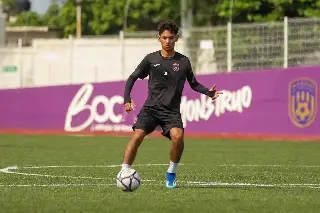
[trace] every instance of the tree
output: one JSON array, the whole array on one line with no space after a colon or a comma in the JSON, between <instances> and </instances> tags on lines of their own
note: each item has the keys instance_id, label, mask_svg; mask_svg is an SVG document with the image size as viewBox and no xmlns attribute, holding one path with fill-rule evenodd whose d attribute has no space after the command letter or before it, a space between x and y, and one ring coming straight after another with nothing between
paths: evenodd
<instances>
[{"instance_id":1,"label":"tree","mask_svg":"<svg viewBox=\"0 0 320 213\"><path fill-rule=\"evenodd\" d=\"M93 1L87 0L82 0L82 31L84 35L101 35L118 33L123 28L124 20L124 12L126 1L112 0L97 0ZM180 16L180 8L179 4L180 0L161 0L157 1L151 0L132 0L128 12L127 22L129 31L138 30L155 30L156 23L163 19L172 19L178 21ZM74 0L67 0L61 10L61 14L60 18L64 33L65 36L75 33L76 29L76 6Z\"/></svg>"},{"instance_id":2,"label":"tree","mask_svg":"<svg viewBox=\"0 0 320 213\"><path fill-rule=\"evenodd\" d=\"M34 12L28 11L29 12L24 12L20 13L15 22L11 23L10 22L10 26L42 26L44 25L42 19L40 15Z\"/></svg>"},{"instance_id":3,"label":"tree","mask_svg":"<svg viewBox=\"0 0 320 213\"><path fill-rule=\"evenodd\" d=\"M51 28L61 28L60 8L59 4L52 4L47 10L43 17L42 16L43 22L46 26L47 26Z\"/></svg>"},{"instance_id":4,"label":"tree","mask_svg":"<svg viewBox=\"0 0 320 213\"><path fill-rule=\"evenodd\" d=\"M320 2L313 0L253 0L249 1L245 0L233 0L232 16L234 22L260 22L282 20L284 16L293 17L320 17ZM221 0L217 2L216 11L217 15L227 21L229 17L230 4L230 0Z\"/></svg>"},{"instance_id":5,"label":"tree","mask_svg":"<svg viewBox=\"0 0 320 213\"><path fill-rule=\"evenodd\" d=\"M15 3L16 5L16 0L1 0L3 4L2 6L3 6L4 13L5 11L7 14L7 20L9 20L11 15L12 15L14 8Z\"/></svg>"},{"instance_id":6,"label":"tree","mask_svg":"<svg viewBox=\"0 0 320 213\"><path fill-rule=\"evenodd\" d=\"M16 0L2 0L3 6L3 8L6 8L4 9L9 8L7 9L13 8L16 3Z\"/></svg>"},{"instance_id":7,"label":"tree","mask_svg":"<svg viewBox=\"0 0 320 213\"><path fill-rule=\"evenodd\" d=\"M320 1L310 0L233 0L232 17L232 21L236 23L253 22L260 22L282 20L284 16L293 17L312 17L316 16L320 17ZM83 35L97 35L116 34L123 28L125 19L124 12L126 0L82 0L82 31ZM180 21L180 0L132 0L128 12L128 16L126 20L128 28L127 31L155 30L158 22L164 19L171 19L179 23ZM207 26L226 25L229 19L230 6L230 0L187 0L189 8L192 8L193 14L193 26ZM65 37L76 32L76 0L66 0L61 8L56 4L52 5L45 14L43 18L42 24L52 27L60 27ZM39 17L31 13L26 13L34 19L33 23L40 24ZM11 7L16 0L2 0L7 7ZM26 14L21 14L22 17L18 17L20 24L25 23Z\"/></svg>"}]
</instances>

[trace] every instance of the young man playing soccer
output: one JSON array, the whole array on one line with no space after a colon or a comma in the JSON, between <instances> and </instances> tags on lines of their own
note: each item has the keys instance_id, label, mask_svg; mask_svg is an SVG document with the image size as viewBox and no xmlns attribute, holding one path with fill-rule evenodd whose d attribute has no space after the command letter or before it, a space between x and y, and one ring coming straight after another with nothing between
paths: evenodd
<instances>
[{"instance_id":1,"label":"young man playing soccer","mask_svg":"<svg viewBox=\"0 0 320 213\"><path fill-rule=\"evenodd\" d=\"M145 56L145 57L130 76L127 81L125 86L124 97L125 108L126 112L133 111L134 106L134 102L131 98L130 94L134 84L138 78L143 79L149 76L148 89L148 97L137 117L137 121L133 126L134 134L126 146L123 160L122 169L130 168L134 161L137 151L145 136L154 131L157 126L161 126L162 130L162 135L166 137L172 141L170 152L170 165L167 171L166 179L167 177L166 186L169 188L176 188L176 170L184 149L184 131L183 124L180 112L180 106L182 94L186 79L193 90L211 97L213 101L222 93L215 90L215 85L210 90L197 82L191 67L191 63L187 57L179 53L174 50L175 44L178 40L178 33L179 29L177 25L171 21L165 21L159 24L158 29L159 33L158 40L161 44L162 50L151 53Z\"/></svg>"}]
</instances>

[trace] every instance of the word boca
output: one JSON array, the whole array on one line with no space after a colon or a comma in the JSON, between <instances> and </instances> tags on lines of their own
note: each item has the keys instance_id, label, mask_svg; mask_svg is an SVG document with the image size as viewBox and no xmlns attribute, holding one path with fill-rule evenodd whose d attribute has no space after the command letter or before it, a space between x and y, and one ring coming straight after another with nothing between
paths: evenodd
<instances>
[{"instance_id":1,"label":"word boca","mask_svg":"<svg viewBox=\"0 0 320 213\"><path fill-rule=\"evenodd\" d=\"M180 110L184 127L186 127L188 122L192 122L202 120L208 120L214 112L214 116L218 117L228 112L234 112L243 113L243 109L251 107L252 97L252 90L249 86L245 86L235 91L230 91L224 90L222 95L221 95L214 101L210 98L202 94L199 99L190 99L188 100L186 96L183 96L181 102Z\"/></svg>"},{"instance_id":2,"label":"word boca","mask_svg":"<svg viewBox=\"0 0 320 213\"><path fill-rule=\"evenodd\" d=\"M123 106L124 101L123 97L118 95L108 98L105 96L101 95L93 97L90 105L88 102L92 95L94 88L92 84L86 84L81 87L73 99L70 104L66 115L65 126L65 131L74 131L76 132L84 130L90 126L95 122L99 123L103 123L109 120L113 123L117 124L122 122L123 118L123 114L115 114L114 110L115 104L122 104ZM89 115L86 120L76 126L72 126L73 118L85 110L89 110ZM99 104L102 104L104 108L104 113L100 115L97 111Z\"/></svg>"}]
</instances>

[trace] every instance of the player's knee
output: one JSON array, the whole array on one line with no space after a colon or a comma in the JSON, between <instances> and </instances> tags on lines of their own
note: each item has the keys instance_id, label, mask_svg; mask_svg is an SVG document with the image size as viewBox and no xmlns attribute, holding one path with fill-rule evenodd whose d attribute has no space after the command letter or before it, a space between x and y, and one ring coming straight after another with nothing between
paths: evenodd
<instances>
[{"instance_id":1,"label":"player's knee","mask_svg":"<svg viewBox=\"0 0 320 213\"><path fill-rule=\"evenodd\" d=\"M132 137L132 139L136 142L137 142L141 143L146 135L146 134L143 130L137 129L136 129Z\"/></svg>"},{"instance_id":2,"label":"player's knee","mask_svg":"<svg viewBox=\"0 0 320 213\"><path fill-rule=\"evenodd\" d=\"M183 143L184 142L183 139L183 135L181 134L176 134L172 136L171 137L172 141L176 143Z\"/></svg>"},{"instance_id":3,"label":"player's knee","mask_svg":"<svg viewBox=\"0 0 320 213\"><path fill-rule=\"evenodd\" d=\"M184 136L183 134L183 130L178 128L174 128L170 131L171 139L172 141L176 143L183 143Z\"/></svg>"}]
</instances>

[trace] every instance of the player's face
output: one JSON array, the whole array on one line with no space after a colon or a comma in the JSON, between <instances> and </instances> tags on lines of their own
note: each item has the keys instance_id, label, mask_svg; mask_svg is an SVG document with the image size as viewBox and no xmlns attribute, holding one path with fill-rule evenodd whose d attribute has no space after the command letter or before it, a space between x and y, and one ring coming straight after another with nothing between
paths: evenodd
<instances>
[{"instance_id":1,"label":"player's face","mask_svg":"<svg viewBox=\"0 0 320 213\"><path fill-rule=\"evenodd\" d=\"M158 39L160 43L161 41L162 49L163 49L167 51L173 51L174 49L175 43L178 39L178 35L176 35L172 33L168 30L164 30L166 31L163 31L161 35L158 36Z\"/></svg>"}]
</instances>

